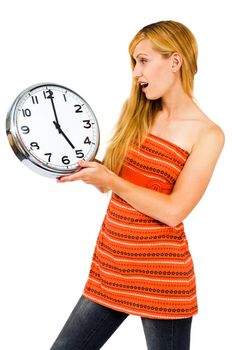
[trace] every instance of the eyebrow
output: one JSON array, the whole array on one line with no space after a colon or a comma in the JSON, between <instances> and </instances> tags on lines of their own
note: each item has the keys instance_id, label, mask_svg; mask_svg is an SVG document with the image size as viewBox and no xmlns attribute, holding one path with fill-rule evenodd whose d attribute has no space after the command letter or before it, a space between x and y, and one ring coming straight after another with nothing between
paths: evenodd
<instances>
[{"instance_id":1,"label":"eyebrow","mask_svg":"<svg viewBox=\"0 0 232 350\"><path fill-rule=\"evenodd\" d=\"M147 56L148 58L149 55L145 53L140 53L135 57L133 56L134 59L136 59L140 57L141 56Z\"/></svg>"}]
</instances>

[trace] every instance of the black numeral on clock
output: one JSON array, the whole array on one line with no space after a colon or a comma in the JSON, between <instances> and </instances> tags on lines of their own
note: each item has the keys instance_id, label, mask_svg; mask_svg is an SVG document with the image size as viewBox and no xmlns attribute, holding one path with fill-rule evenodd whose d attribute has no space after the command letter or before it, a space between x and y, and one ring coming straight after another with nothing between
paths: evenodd
<instances>
[{"instance_id":1,"label":"black numeral on clock","mask_svg":"<svg viewBox=\"0 0 232 350\"><path fill-rule=\"evenodd\" d=\"M76 156L78 158L83 158L84 156L83 150L75 150Z\"/></svg>"},{"instance_id":2,"label":"black numeral on clock","mask_svg":"<svg viewBox=\"0 0 232 350\"><path fill-rule=\"evenodd\" d=\"M83 120L83 123L86 123L86 125L84 125L84 128L91 128L92 124L91 126L90 120Z\"/></svg>"},{"instance_id":3,"label":"black numeral on clock","mask_svg":"<svg viewBox=\"0 0 232 350\"><path fill-rule=\"evenodd\" d=\"M83 112L82 107L80 104L77 104L73 106L76 108L75 113L79 113Z\"/></svg>"},{"instance_id":4,"label":"black numeral on clock","mask_svg":"<svg viewBox=\"0 0 232 350\"><path fill-rule=\"evenodd\" d=\"M48 162L52 161L51 160L52 153L46 153L43 155L48 156Z\"/></svg>"},{"instance_id":5,"label":"black numeral on clock","mask_svg":"<svg viewBox=\"0 0 232 350\"><path fill-rule=\"evenodd\" d=\"M90 146L91 142L88 136L87 136L84 141L84 144L89 144Z\"/></svg>"},{"instance_id":6,"label":"black numeral on clock","mask_svg":"<svg viewBox=\"0 0 232 350\"><path fill-rule=\"evenodd\" d=\"M37 96L32 96L31 95L33 104L38 104L39 103L38 98Z\"/></svg>"},{"instance_id":7,"label":"black numeral on clock","mask_svg":"<svg viewBox=\"0 0 232 350\"><path fill-rule=\"evenodd\" d=\"M31 149L32 151L35 147L38 151L39 148L40 150L40 148L37 142L32 142L30 143Z\"/></svg>"},{"instance_id":8,"label":"black numeral on clock","mask_svg":"<svg viewBox=\"0 0 232 350\"><path fill-rule=\"evenodd\" d=\"M46 90L48 91L43 91L44 98L47 99L53 99L54 98L53 93L53 91L51 90Z\"/></svg>"},{"instance_id":9,"label":"black numeral on clock","mask_svg":"<svg viewBox=\"0 0 232 350\"><path fill-rule=\"evenodd\" d=\"M23 116L26 117L30 117L31 116L31 112L30 109L26 108L28 109L22 109Z\"/></svg>"},{"instance_id":10,"label":"black numeral on clock","mask_svg":"<svg viewBox=\"0 0 232 350\"><path fill-rule=\"evenodd\" d=\"M70 159L69 161L68 156L63 156L62 159L62 163L66 165L70 164Z\"/></svg>"},{"instance_id":11,"label":"black numeral on clock","mask_svg":"<svg viewBox=\"0 0 232 350\"><path fill-rule=\"evenodd\" d=\"M22 126L21 129L23 134L28 134L30 131L29 127L27 126Z\"/></svg>"}]
</instances>

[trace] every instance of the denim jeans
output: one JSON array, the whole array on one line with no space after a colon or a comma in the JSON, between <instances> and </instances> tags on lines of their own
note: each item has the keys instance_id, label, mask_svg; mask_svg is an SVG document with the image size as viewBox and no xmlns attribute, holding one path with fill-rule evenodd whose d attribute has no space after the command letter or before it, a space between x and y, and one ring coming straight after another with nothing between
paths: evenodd
<instances>
[{"instance_id":1,"label":"denim jeans","mask_svg":"<svg viewBox=\"0 0 232 350\"><path fill-rule=\"evenodd\" d=\"M113 310L89 300L82 295L63 328L50 350L96 350L100 349L121 324L129 315L125 313ZM160 320L140 317L141 319L145 336L148 350L190 350L190 335L192 318L172 320ZM129 346L125 344L125 350Z\"/></svg>"}]
</instances>

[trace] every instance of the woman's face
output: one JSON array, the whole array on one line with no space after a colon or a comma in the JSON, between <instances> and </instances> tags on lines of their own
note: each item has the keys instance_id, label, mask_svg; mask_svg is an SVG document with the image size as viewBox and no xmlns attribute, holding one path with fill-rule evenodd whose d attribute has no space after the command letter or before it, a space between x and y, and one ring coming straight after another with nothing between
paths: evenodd
<instances>
[{"instance_id":1,"label":"woman's face","mask_svg":"<svg viewBox=\"0 0 232 350\"><path fill-rule=\"evenodd\" d=\"M147 99L153 100L165 96L172 88L176 80L176 75L173 69L175 63L174 59L172 55L168 58L165 57L158 52L159 51L154 50L152 42L148 39L143 39L145 40L140 41L135 48L133 55L136 63L134 69L133 74L136 79L140 85L142 90L145 94Z\"/></svg>"}]
</instances>

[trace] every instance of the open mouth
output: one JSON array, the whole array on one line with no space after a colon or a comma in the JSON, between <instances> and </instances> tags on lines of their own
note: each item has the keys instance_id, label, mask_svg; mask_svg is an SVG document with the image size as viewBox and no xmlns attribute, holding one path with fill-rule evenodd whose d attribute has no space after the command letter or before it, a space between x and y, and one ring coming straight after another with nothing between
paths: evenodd
<instances>
[{"instance_id":1,"label":"open mouth","mask_svg":"<svg viewBox=\"0 0 232 350\"><path fill-rule=\"evenodd\" d=\"M148 85L149 84L145 82L141 82L140 85L142 89L145 89Z\"/></svg>"}]
</instances>

